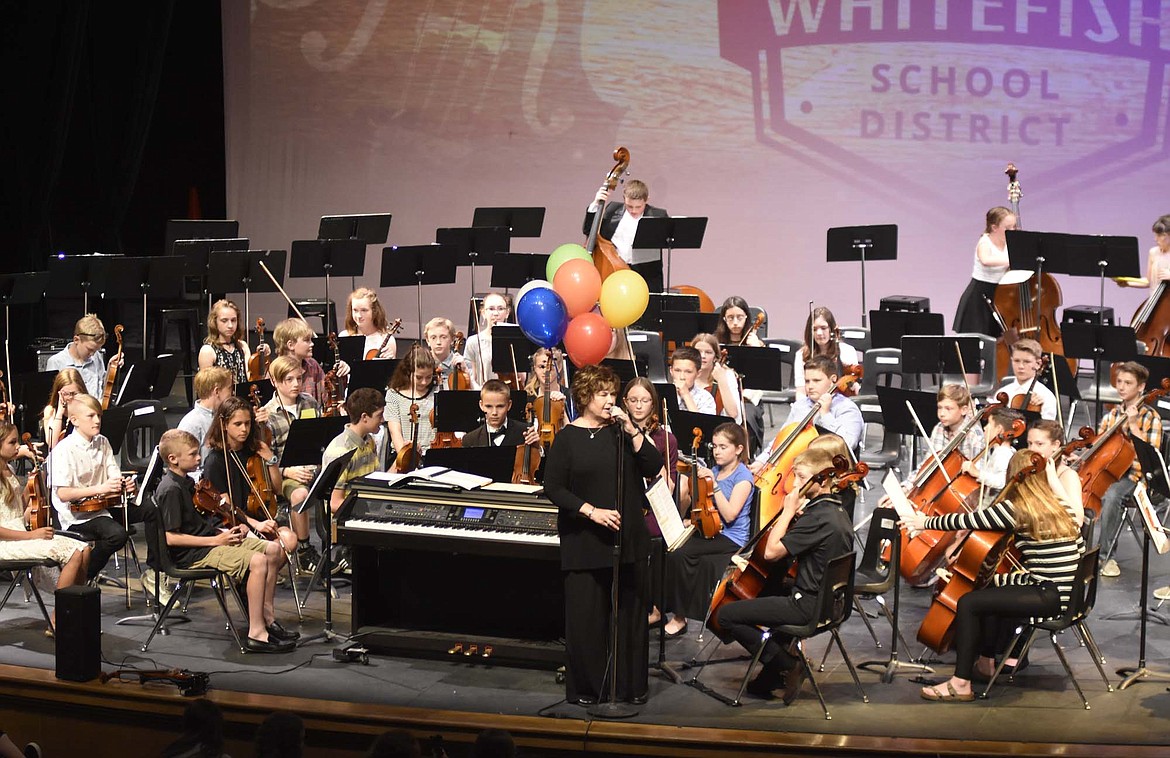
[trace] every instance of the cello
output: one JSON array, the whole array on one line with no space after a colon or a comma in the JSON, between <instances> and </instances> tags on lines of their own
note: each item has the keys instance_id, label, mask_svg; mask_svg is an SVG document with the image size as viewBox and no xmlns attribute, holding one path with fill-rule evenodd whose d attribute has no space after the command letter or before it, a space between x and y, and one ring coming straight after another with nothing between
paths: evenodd
<instances>
[{"instance_id":1,"label":"cello","mask_svg":"<svg viewBox=\"0 0 1170 758\"><path fill-rule=\"evenodd\" d=\"M621 258L615 246L611 241L600 236L600 228L604 212L604 206L600 204L594 215L585 247L586 251L591 253L595 265L603 281L615 271L629 269L629 265ZM613 151L613 159L617 162L607 174L602 187L608 192L613 190L627 171L630 161L630 151L622 145Z\"/></svg>"},{"instance_id":2,"label":"cello","mask_svg":"<svg viewBox=\"0 0 1170 758\"><path fill-rule=\"evenodd\" d=\"M122 336L124 329L123 325L119 324L114 327L114 332L117 344L117 351L115 355L111 360L107 372L102 399L102 407L103 411L108 409L111 399L115 383L123 352L123 341Z\"/></svg>"},{"instance_id":3,"label":"cello","mask_svg":"<svg viewBox=\"0 0 1170 758\"><path fill-rule=\"evenodd\" d=\"M710 479L698 476L698 459L700 446L703 438L702 430L698 427L693 427L692 462L689 472L692 500L690 521L700 536L705 539L712 539L723 531L723 521L714 500L714 484Z\"/></svg>"},{"instance_id":4,"label":"cello","mask_svg":"<svg viewBox=\"0 0 1170 758\"><path fill-rule=\"evenodd\" d=\"M248 364L248 373L247 377L248 381L259 381L265 378L268 370L268 357L262 348L264 347L265 323L263 318L258 317L256 321L256 332L258 337L257 348L255 352L249 357Z\"/></svg>"},{"instance_id":5,"label":"cello","mask_svg":"<svg viewBox=\"0 0 1170 758\"><path fill-rule=\"evenodd\" d=\"M957 605L962 596L987 584L993 575L1007 570L1000 565L1006 559L1013 569L1023 568L1010 553L1014 537L1012 532L976 530L968 533L963 546L950 567L949 576L944 580L940 579L940 586L918 630L917 639L928 647L941 654L952 648ZM1047 459L1038 453L1032 453L1031 463L1019 471L1007 482L995 502L1001 502L1011 491L1028 477L1046 472Z\"/></svg>"},{"instance_id":6,"label":"cello","mask_svg":"<svg viewBox=\"0 0 1170 758\"><path fill-rule=\"evenodd\" d=\"M1011 347L1019 338L1030 338L1036 340L1044 352L1064 354L1062 337L1055 312L1063 303L1060 286L1052 275L1042 271L1038 273L1024 270L1007 272L1004 278L1008 280L997 285L993 301L989 304L996 320L1003 332L997 340L996 365L999 371L1010 365ZM1018 168L1010 162L1004 172L1009 178L1008 194L1010 207L1017 220L1017 229L1023 229L1019 206L1022 193L1018 179ZM1077 370L1076 360L1068 359L1070 371L1075 375Z\"/></svg>"}]
</instances>

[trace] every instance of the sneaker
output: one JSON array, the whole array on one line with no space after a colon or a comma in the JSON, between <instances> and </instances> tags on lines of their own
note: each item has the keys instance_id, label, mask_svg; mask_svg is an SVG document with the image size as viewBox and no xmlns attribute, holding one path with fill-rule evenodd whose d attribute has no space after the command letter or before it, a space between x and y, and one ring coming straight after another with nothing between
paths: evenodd
<instances>
[{"instance_id":1,"label":"sneaker","mask_svg":"<svg viewBox=\"0 0 1170 758\"><path fill-rule=\"evenodd\" d=\"M155 586L156 574L153 570L146 570L141 577L141 582L143 587L150 596L156 597L161 605L165 606L170 600L173 594L173 590L169 581L164 580L159 588Z\"/></svg>"},{"instance_id":2,"label":"sneaker","mask_svg":"<svg viewBox=\"0 0 1170 758\"><path fill-rule=\"evenodd\" d=\"M1100 571L1101 576L1106 577L1119 577L1121 572L1118 563L1113 559L1109 559L1102 567Z\"/></svg>"},{"instance_id":3,"label":"sneaker","mask_svg":"<svg viewBox=\"0 0 1170 758\"><path fill-rule=\"evenodd\" d=\"M302 548L298 548L296 552L296 558L299 571L306 573L313 573L321 559L319 552L310 544Z\"/></svg>"},{"instance_id":4,"label":"sneaker","mask_svg":"<svg viewBox=\"0 0 1170 758\"><path fill-rule=\"evenodd\" d=\"M23 754L26 758L42 758L43 755L41 747L35 742L30 742L24 747Z\"/></svg>"},{"instance_id":5,"label":"sneaker","mask_svg":"<svg viewBox=\"0 0 1170 758\"><path fill-rule=\"evenodd\" d=\"M332 567L332 576L338 576L350 572L349 548L345 547L338 552L338 556Z\"/></svg>"},{"instance_id":6,"label":"sneaker","mask_svg":"<svg viewBox=\"0 0 1170 758\"><path fill-rule=\"evenodd\" d=\"M1153 597L1161 601L1165 601L1170 600L1170 586L1164 586L1153 590Z\"/></svg>"}]
</instances>

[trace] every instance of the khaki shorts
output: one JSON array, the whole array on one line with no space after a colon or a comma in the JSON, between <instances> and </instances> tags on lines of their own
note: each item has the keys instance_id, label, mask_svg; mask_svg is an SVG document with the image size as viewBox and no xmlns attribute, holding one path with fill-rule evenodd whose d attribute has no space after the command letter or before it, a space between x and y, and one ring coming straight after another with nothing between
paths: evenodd
<instances>
[{"instance_id":1,"label":"khaki shorts","mask_svg":"<svg viewBox=\"0 0 1170 758\"><path fill-rule=\"evenodd\" d=\"M213 568L223 572L238 580L244 577L248 569L252 556L257 553L264 553L269 542L248 536L239 546L214 546L206 556L192 564L191 568Z\"/></svg>"},{"instance_id":2,"label":"khaki shorts","mask_svg":"<svg viewBox=\"0 0 1170 758\"><path fill-rule=\"evenodd\" d=\"M291 500L291 496L294 491L299 488L307 488L307 485L301 483L293 479L288 478L284 478L281 485L283 497L287 500Z\"/></svg>"}]
</instances>

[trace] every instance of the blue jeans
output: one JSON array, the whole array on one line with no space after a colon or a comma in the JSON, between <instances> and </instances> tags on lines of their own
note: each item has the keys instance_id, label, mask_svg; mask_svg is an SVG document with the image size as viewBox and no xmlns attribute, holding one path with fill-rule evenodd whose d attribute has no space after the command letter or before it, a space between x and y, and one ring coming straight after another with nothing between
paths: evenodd
<instances>
[{"instance_id":1,"label":"blue jeans","mask_svg":"<svg viewBox=\"0 0 1170 758\"><path fill-rule=\"evenodd\" d=\"M1127 477L1111 485L1101 498L1101 512L1098 517L1100 555L1104 558L1109 556L1119 536L1126 502L1134 493L1137 483Z\"/></svg>"}]
</instances>

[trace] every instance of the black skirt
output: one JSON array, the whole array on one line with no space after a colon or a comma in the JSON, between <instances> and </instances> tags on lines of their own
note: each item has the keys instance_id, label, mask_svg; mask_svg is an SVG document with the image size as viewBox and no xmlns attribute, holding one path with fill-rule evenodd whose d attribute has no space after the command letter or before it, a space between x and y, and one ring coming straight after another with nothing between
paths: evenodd
<instances>
[{"instance_id":1,"label":"black skirt","mask_svg":"<svg viewBox=\"0 0 1170 758\"><path fill-rule=\"evenodd\" d=\"M987 300L994 300L997 284L971 279L959 302L953 325L954 333L978 333L997 338L1002 333L993 316L993 311Z\"/></svg>"}]
</instances>

